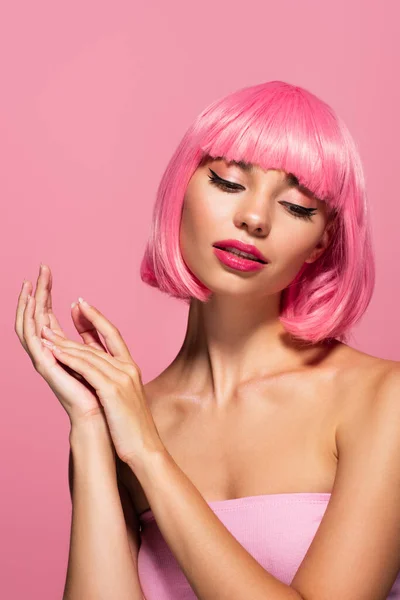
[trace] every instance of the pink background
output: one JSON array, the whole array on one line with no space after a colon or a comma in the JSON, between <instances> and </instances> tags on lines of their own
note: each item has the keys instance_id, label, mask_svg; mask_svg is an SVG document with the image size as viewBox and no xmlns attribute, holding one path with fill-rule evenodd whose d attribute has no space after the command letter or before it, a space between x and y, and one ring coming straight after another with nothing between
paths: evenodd
<instances>
[{"instance_id":1,"label":"pink background","mask_svg":"<svg viewBox=\"0 0 400 600\"><path fill-rule=\"evenodd\" d=\"M71 508L67 475L69 419L57 399L36 372L14 333L15 306L24 277L35 282L41 260L53 269L55 310L68 334L77 339L70 315L70 303L82 294L120 328L147 382L168 365L179 349L185 329L187 307L140 282L139 265L149 230L156 189L167 162L193 118L211 101L241 87L275 79L301 85L323 98L344 118L359 146L365 169L372 212L377 269L376 289L370 307L355 332L351 345L378 356L399 360L399 185L399 66L398 2L301 0L258 1L146 2L52 1L16 2L3 3L0 27L1 92L0 97L1 274L2 394L1 427L0 596L8 599L52 600L62 597L68 556Z\"/></svg>"}]
</instances>

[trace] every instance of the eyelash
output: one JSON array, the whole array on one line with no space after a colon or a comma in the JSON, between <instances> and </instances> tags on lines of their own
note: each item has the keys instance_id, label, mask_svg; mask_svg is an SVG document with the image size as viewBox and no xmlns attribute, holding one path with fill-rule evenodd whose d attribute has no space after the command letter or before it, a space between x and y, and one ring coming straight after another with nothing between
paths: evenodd
<instances>
[{"instance_id":1,"label":"eyelash","mask_svg":"<svg viewBox=\"0 0 400 600\"><path fill-rule=\"evenodd\" d=\"M282 201L282 204L288 207L288 212L296 218L300 218L306 220L311 220L311 218L315 213L316 209L307 209L298 205ZM210 180L211 184L216 186L220 188L229 193L233 193L238 190L241 190L241 186L225 180L221 178L215 173L210 169L210 170L213 175L207 175ZM298 209L295 211L289 210L289 208L293 208Z\"/></svg>"}]
</instances>

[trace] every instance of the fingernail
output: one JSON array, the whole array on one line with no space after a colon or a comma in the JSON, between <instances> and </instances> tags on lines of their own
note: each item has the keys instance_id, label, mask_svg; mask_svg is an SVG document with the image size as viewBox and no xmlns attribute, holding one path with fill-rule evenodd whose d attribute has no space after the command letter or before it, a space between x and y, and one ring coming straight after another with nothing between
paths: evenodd
<instances>
[{"instance_id":1,"label":"fingernail","mask_svg":"<svg viewBox=\"0 0 400 600\"><path fill-rule=\"evenodd\" d=\"M53 343L49 341L42 338L41 340L44 345L50 348L51 348L55 345Z\"/></svg>"},{"instance_id":2,"label":"fingernail","mask_svg":"<svg viewBox=\"0 0 400 600\"><path fill-rule=\"evenodd\" d=\"M89 304L81 297L78 298L79 303L87 307L89 307Z\"/></svg>"},{"instance_id":3,"label":"fingernail","mask_svg":"<svg viewBox=\"0 0 400 600\"><path fill-rule=\"evenodd\" d=\"M76 302L72 302L71 306L72 310L77 304Z\"/></svg>"},{"instance_id":4,"label":"fingernail","mask_svg":"<svg viewBox=\"0 0 400 600\"><path fill-rule=\"evenodd\" d=\"M44 332L50 337L55 335L51 328L46 327L48 326L43 325L42 330Z\"/></svg>"}]
</instances>

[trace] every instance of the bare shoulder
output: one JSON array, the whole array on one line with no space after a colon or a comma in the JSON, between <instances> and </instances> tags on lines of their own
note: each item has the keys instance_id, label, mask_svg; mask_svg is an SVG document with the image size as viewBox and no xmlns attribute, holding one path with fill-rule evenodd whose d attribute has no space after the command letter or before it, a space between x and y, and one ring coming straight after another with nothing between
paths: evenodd
<instances>
[{"instance_id":1,"label":"bare shoulder","mask_svg":"<svg viewBox=\"0 0 400 600\"><path fill-rule=\"evenodd\" d=\"M362 374L370 374L372 380L375 378L379 378L400 364L399 361L381 358L367 353L342 343L342 351L339 360L344 367L347 367L343 370L350 376L358 377Z\"/></svg>"},{"instance_id":2,"label":"bare shoulder","mask_svg":"<svg viewBox=\"0 0 400 600\"><path fill-rule=\"evenodd\" d=\"M374 356L345 345L340 361L337 380L338 408L337 441L338 449L344 446L346 440L355 435L365 421L371 417L372 412L377 410L384 399L388 399L390 394L381 393L390 386L394 391L397 384L400 391L400 362ZM395 395L392 400L396 401Z\"/></svg>"}]
</instances>

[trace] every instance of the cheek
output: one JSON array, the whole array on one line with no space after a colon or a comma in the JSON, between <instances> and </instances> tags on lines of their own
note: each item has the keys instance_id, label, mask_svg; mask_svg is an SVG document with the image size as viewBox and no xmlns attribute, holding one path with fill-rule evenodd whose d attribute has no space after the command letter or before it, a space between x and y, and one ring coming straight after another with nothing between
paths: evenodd
<instances>
[{"instance_id":1,"label":"cheek","mask_svg":"<svg viewBox=\"0 0 400 600\"><path fill-rule=\"evenodd\" d=\"M198 216L189 203L185 203L183 207L180 226L180 236L181 244L185 244L185 248L189 240L195 238L199 231L199 218Z\"/></svg>"},{"instance_id":2,"label":"cheek","mask_svg":"<svg viewBox=\"0 0 400 600\"><path fill-rule=\"evenodd\" d=\"M279 277L284 275L285 285L294 279L298 272L302 267L305 261L310 255L318 241L318 239L314 234L311 238L306 232L297 230L288 235L287 234L278 236L271 240L271 245L274 249L275 264L276 268L275 272Z\"/></svg>"},{"instance_id":3,"label":"cheek","mask_svg":"<svg viewBox=\"0 0 400 600\"><path fill-rule=\"evenodd\" d=\"M181 216L179 240L182 257L190 271L207 286L210 284L210 271L213 265L218 267L213 253L212 242L222 238L229 222L229 215L223 216L215 210L218 205L210 192L207 194L203 191L197 190L198 194L193 191L185 197Z\"/></svg>"},{"instance_id":4,"label":"cheek","mask_svg":"<svg viewBox=\"0 0 400 600\"><path fill-rule=\"evenodd\" d=\"M180 224L179 238L179 242L181 253L186 262L186 258L188 250L188 240L190 236L189 230L191 227L190 219L187 210L184 205L182 212Z\"/></svg>"},{"instance_id":5,"label":"cheek","mask_svg":"<svg viewBox=\"0 0 400 600\"><path fill-rule=\"evenodd\" d=\"M278 260L281 259L286 263L302 264L307 259L318 243L323 233L324 228L324 224L322 220L316 219L312 222L304 221L291 215L287 216L283 212L279 212L271 225L268 244L273 248L274 255Z\"/></svg>"},{"instance_id":6,"label":"cheek","mask_svg":"<svg viewBox=\"0 0 400 600\"><path fill-rule=\"evenodd\" d=\"M193 267L193 264L198 256L204 244L203 240L205 233L207 230L206 217L203 211L199 210L199 204L192 201L185 201L182 212L180 227L180 246L182 255L185 261L188 265Z\"/></svg>"},{"instance_id":7,"label":"cheek","mask_svg":"<svg viewBox=\"0 0 400 600\"><path fill-rule=\"evenodd\" d=\"M211 242L210 233L218 228L216 224L218 223L218 214L215 210L216 206L212 199L207 197L204 193L194 193L188 194L185 198L182 213L180 228L181 244L188 245L195 246L197 242L201 248L200 243Z\"/></svg>"},{"instance_id":8,"label":"cheek","mask_svg":"<svg viewBox=\"0 0 400 600\"><path fill-rule=\"evenodd\" d=\"M285 238L281 245L281 253L282 257L285 257L285 262L292 263L302 263L308 255L311 250L312 246L311 244L307 243L299 237L291 236L293 237L285 237Z\"/></svg>"}]
</instances>

